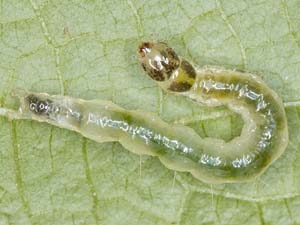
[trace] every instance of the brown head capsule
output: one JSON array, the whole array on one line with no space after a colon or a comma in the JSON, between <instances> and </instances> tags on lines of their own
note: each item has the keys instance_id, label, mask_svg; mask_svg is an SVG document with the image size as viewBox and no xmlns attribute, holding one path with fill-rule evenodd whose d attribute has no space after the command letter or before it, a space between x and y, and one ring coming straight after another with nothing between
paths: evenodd
<instances>
[{"instance_id":1,"label":"brown head capsule","mask_svg":"<svg viewBox=\"0 0 300 225\"><path fill-rule=\"evenodd\" d=\"M168 45L162 42L144 42L138 47L138 52L140 56L140 60L143 68L147 73L150 77L156 81L164 81L168 80L174 71L179 67L180 61L178 57L172 48L168 47Z\"/></svg>"}]
</instances>

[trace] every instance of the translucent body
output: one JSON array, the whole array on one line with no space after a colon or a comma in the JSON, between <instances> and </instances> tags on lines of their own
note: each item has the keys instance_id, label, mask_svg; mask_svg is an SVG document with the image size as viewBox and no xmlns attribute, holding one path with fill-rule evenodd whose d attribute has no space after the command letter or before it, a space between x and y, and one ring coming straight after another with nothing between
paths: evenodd
<instances>
[{"instance_id":1,"label":"translucent body","mask_svg":"<svg viewBox=\"0 0 300 225\"><path fill-rule=\"evenodd\" d=\"M183 125L172 125L162 121L157 115L147 112L126 110L110 102L97 100L86 100L63 96L51 96L45 93L30 93L23 91L18 91L14 94L20 99L20 108L19 112L4 109L0 109L0 114L13 119L32 119L75 131L86 137L99 142L118 141L127 149L133 153L157 156L166 167L178 171L190 172L195 178L208 183L226 183L251 181L266 170L284 151L288 142L288 134L286 117L282 102L278 95L256 76L251 74L219 68L206 68L196 69L187 61L177 56L173 50L163 43L143 43L139 49L142 64L144 69L150 77L156 81L161 88L168 92L184 96L197 102L211 106L226 105L232 110L240 114L244 120L244 124L241 135L228 142L213 138L202 138L192 129Z\"/></svg>"},{"instance_id":2,"label":"translucent body","mask_svg":"<svg viewBox=\"0 0 300 225\"><path fill-rule=\"evenodd\" d=\"M214 183L240 182L252 180L265 171L267 167L279 157L284 151L288 143L288 134L287 123L284 108L281 100L277 94L272 90L258 77L252 74L246 73L215 67L210 67L196 68L186 60L179 57L166 43L146 43L139 45L139 50L141 63L145 71L161 88L167 92L181 95L200 103L210 106L226 105L235 112L240 114L244 120L244 124L241 135L226 143L222 140L213 138L198 139L199 143L198 148L194 149L200 160L196 163L198 168L195 170L189 170L195 177L205 182ZM172 157L167 157L167 166ZM165 62L171 62L170 65L178 65L177 67L171 66Z\"/></svg>"}]
</instances>

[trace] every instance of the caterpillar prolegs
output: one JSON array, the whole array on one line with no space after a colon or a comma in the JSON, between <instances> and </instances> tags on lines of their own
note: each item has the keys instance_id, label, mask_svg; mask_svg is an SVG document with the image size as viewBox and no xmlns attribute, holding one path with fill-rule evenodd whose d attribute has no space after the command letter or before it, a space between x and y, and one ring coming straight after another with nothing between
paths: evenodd
<instances>
[{"instance_id":1,"label":"caterpillar prolegs","mask_svg":"<svg viewBox=\"0 0 300 225\"><path fill-rule=\"evenodd\" d=\"M19 112L1 108L0 115L5 115L12 119L30 119L49 123L53 125L75 131L86 137L98 142L119 141L125 148L134 153L156 156L168 168L178 171L190 172L195 178L208 183L227 183L251 181L259 175L284 152L288 142L287 122L282 102L278 95L265 84L261 79L254 75L226 69L210 67L196 68L186 60L178 56L167 44L160 42L144 42L138 48L141 64L146 72L164 91L184 96L192 100L209 106L226 105L232 110L242 116L244 123L241 135L228 142L214 138L201 138L193 129L183 125L168 124L154 114L148 112L128 110L122 108L109 101L79 99L66 96L52 95L22 91L16 91L15 95L20 99L20 107Z\"/></svg>"}]
</instances>

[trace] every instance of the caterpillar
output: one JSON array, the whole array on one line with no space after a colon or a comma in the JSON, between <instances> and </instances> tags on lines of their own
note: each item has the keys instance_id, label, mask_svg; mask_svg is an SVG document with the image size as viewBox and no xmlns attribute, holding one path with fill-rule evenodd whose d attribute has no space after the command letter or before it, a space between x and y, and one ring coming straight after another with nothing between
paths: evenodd
<instances>
[{"instance_id":1,"label":"caterpillar","mask_svg":"<svg viewBox=\"0 0 300 225\"><path fill-rule=\"evenodd\" d=\"M234 183L251 181L263 173L284 151L288 142L288 133L286 117L282 101L276 93L271 89L257 75L215 67L207 67L197 68L183 58L177 55L173 49L163 42L142 42L138 48L141 65L149 77L153 80L166 92L182 96L202 104L210 106L226 105L231 110L241 115L244 123L240 136L233 138L230 142L210 137L202 138L191 128L182 124L168 124L153 113L136 110L127 110L109 101L95 100L86 100L64 96L30 92L23 90L17 90L13 92L20 102L19 112L3 108L0 109L0 114L12 119L29 119L47 123L75 131L88 138L100 142L106 142L117 141L132 153L156 156L168 168L176 171L189 172L196 178L206 183Z\"/></svg>"}]
</instances>

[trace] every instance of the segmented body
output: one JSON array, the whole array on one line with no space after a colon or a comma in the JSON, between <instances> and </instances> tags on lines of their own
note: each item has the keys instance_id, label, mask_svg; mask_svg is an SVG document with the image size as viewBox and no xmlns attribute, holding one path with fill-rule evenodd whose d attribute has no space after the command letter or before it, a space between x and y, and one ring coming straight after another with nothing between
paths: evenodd
<instances>
[{"instance_id":1,"label":"segmented body","mask_svg":"<svg viewBox=\"0 0 300 225\"><path fill-rule=\"evenodd\" d=\"M139 111L126 110L110 102L95 100L86 100L63 96L51 96L45 93L30 93L22 91L17 93L21 103L20 113L6 111L7 115L15 119L31 119L52 124L64 128L76 131L86 137L99 142L118 141L128 150L137 154L144 154L157 156L165 166L173 170L189 172L199 180L209 183L222 183L250 181L259 175L274 161L282 154L288 143L287 123L283 106L281 100L276 93L272 90L259 78L250 74L217 68L210 68L196 69L187 61L177 56L175 52L164 43L142 43L139 49L142 66L149 76L157 82L160 87L166 91L181 95L198 102L213 106L225 104L232 110L240 114L244 120L244 126L240 136L235 138L228 142L213 138L202 138L192 129L183 125L171 125L163 121L155 114Z\"/></svg>"},{"instance_id":2,"label":"segmented body","mask_svg":"<svg viewBox=\"0 0 300 225\"><path fill-rule=\"evenodd\" d=\"M193 175L201 180L214 183L237 182L248 181L258 176L274 161L283 153L288 143L288 133L286 117L282 101L276 93L271 89L258 77L252 74L215 67L205 67L197 69L190 63L186 60L178 56L167 44L160 42L156 43L146 42L140 45L139 50L142 65L144 69L151 78L157 82L160 87L166 91L185 96L195 101L211 106L222 105L226 105L232 110L240 114L244 121L244 125L241 135L226 143L222 140L210 138L201 139L201 143L196 150L199 154L195 163L200 164L196 170L193 169L189 170Z\"/></svg>"}]
</instances>

